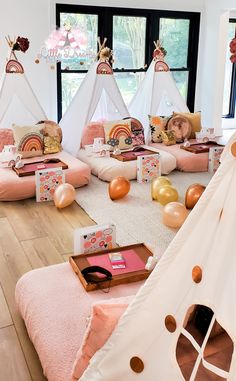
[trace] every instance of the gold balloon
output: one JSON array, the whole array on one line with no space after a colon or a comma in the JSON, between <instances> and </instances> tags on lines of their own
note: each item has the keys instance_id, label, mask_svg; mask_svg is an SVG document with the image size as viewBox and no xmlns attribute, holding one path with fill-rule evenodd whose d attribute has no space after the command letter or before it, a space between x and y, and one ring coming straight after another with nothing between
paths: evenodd
<instances>
[{"instance_id":1,"label":"gold balloon","mask_svg":"<svg viewBox=\"0 0 236 381\"><path fill-rule=\"evenodd\" d=\"M154 179L153 180L151 184L151 194L152 200L156 200L157 202L157 190L160 186L165 185L171 185L171 181L167 178L169 177L162 176L160 176Z\"/></svg>"},{"instance_id":2,"label":"gold balloon","mask_svg":"<svg viewBox=\"0 0 236 381\"><path fill-rule=\"evenodd\" d=\"M204 191L206 187L204 185L196 183L197 184L191 184L193 185L189 186L186 192L185 199L185 205L187 209L193 209L196 204Z\"/></svg>"},{"instance_id":3,"label":"gold balloon","mask_svg":"<svg viewBox=\"0 0 236 381\"><path fill-rule=\"evenodd\" d=\"M74 188L71 184L65 183L60 185L59 185L55 191L53 197L55 206L60 209L68 206L75 200L76 192Z\"/></svg>"},{"instance_id":4,"label":"gold balloon","mask_svg":"<svg viewBox=\"0 0 236 381\"><path fill-rule=\"evenodd\" d=\"M108 189L111 200L116 200L122 198L126 195L127 195L130 189L130 182L124 177L116 177L109 183L109 187Z\"/></svg>"},{"instance_id":5,"label":"gold balloon","mask_svg":"<svg viewBox=\"0 0 236 381\"><path fill-rule=\"evenodd\" d=\"M169 203L170 202L178 201L179 196L177 190L171 185L163 185L159 187L158 187L156 195L157 195L157 200L163 205L165 205Z\"/></svg>"},{"instance_id":6,"label":"gold balloon","mask_svg":"<svg viewBox=\"0 0 236 381\"><path fill-rule=\"evenodd\" d=\"M163 223L167 226L173 228L180 228L184 222L188 215L188 211L185 206L181 203L177 202L171 202L166 205L165 206L163 210Z\"/></svg>"}]
</instances>

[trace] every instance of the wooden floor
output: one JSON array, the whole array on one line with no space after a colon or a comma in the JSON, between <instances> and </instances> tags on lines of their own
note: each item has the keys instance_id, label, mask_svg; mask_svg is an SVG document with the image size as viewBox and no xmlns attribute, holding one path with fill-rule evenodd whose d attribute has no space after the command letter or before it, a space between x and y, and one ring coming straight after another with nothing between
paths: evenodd
<instances>
[{"instance_id":1,"label":"wooden floor","mask_svg":"<svg viewBox=\"0 0 236 381\"><path fill-rule=\"evenodd\" d=\"M73 230L77 227L93 225L94 223L82 209L74 202L71 206L58 211L52 203L36 203L34 199L24 201L0 203L0 381L29 381L27 380L40 381L45 380L39 360L32 344L28 337L24 324L16 308L14 296L16 282L24 273L33 269L59 263L66 261L73 250Z\"/></svg>"}]
</instances>

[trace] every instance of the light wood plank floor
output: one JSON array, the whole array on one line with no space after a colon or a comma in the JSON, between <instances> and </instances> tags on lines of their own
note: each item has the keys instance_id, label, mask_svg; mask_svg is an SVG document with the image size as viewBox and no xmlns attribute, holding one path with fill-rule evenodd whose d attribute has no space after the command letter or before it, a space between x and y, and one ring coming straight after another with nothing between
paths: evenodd
<instances>
[{"instance_id":1,"label":"light wood plank floor","mask_svg":"<svg viewBox=\"0 0 236 381\"><path fill-rule=\"evenodd\" d=\"M0 380L9 381L41 381L46 380L43 374L39 359L29 338L23 322L16 308L14 296L16 282L24 273L32 269L63 262L67 260L73 249L73 228L93 225L94 223L89 217L75 202L70 206L61 210L56 209L53 203L36 203L34 199L30 199L25 201L13 202L0 202Z\"/></svg>"}]
</instances>

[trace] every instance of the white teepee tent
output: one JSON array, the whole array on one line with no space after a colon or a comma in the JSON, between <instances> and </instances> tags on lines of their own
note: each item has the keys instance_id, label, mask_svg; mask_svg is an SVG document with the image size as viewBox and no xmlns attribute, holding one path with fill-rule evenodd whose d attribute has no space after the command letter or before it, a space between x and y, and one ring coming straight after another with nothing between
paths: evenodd
<instances>
[{"instance_id":1,"label":"white teepee tent","mask_svg":"<svg viewBox=\"0 0 236 381\"><path fill-rule=\"evenodd\" d=\"M235 276L236 272L236 259L235 255L236 239L235 229L236 223L235 197L236 179L236 142L230 150L226 146L226 154L219 168L197 204L188 217L185 223L179 231L158 264L121 319L114 333L102 349L94 357L80 381L131 381L135 380L146 381L178 381L185 380L178 365L176 357L176 346L181 333L186 336L196 351L196 357L191 368L192 374L187 380L236 380L236 360L235 356L236 332L236 305L234 301L236 290ZM234 347L229 370L223 369L216 363L207 361L204 357L210 331L215 319L221 324L233 341ZM203 343L199 345L184 327L186 313L191 306L196 304L200 304L210 307L214 313L213 317ZM200 364L206 371L211 373L211 378L195 377ZM195 278L196 272L197 268L199 277ZM172 326L168 326L168 321L172 322Z\"/></svg>"},{"instance_id":2,"label":"white teepee tent","mask_svg":"<svg viewBox=\"0 0 236 381\"><path fill-rule=\"evenodd\" d=\"M70 105L59 123L63 132L63 146L65 150L75 156L80 148L81 137L84 127L92 120L117 120L129 116L128 110L123 100L120 92L115 80L112 69L107 60L101 61L93 63L73 99Z\"/></svg>"},{"instance_id":3,"label":"white teepee tent","mask_svg":"<svg viewBox=\"0 0 236 381\"><path fill-rule=\"evenodd\" d=\"M145 76L131 102L128 108L131 116L137 118L143 125L145 132L146 141L150 141L149 124L148 115L170 116L174 111L179 112L190 112L185 102L178 89L167 64L163 61L164 55L156 54L158 47L155 42L156 48L154 52L154 58L149 67ZM157 53L161 53L159 49Z\"/></svg>"},{"instance_id":4,"label":"white teepee tent","mask_svg":"<svg viewBox=\"0 0 236 381\"><path fill-rule=\"evenodd\" d=\"M9 59L6 65L5 73L3 75L0 84L0 128L11 128L12 124L23 124L25 125L35 123L41 120L47 119L47 118L35 95L25 74L23 67L16 57L15 53L11 51Z\"/></svg>"}]
</instances>

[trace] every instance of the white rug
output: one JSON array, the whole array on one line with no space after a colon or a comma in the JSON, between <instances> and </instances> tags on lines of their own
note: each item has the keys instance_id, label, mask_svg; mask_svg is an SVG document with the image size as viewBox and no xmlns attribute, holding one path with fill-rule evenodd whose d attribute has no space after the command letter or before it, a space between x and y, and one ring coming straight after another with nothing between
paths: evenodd
<instances>
[{"instance_id":1,"label":"white rug","mask_svg":"<svg viewBox=\"0 0 236 381\"><path fill-rule=\"evenodd\" d=\"M162 222L162 214L163 206L156 202L151 200L151 195L150 184L138 184L135 180L131 182L131 189L128 195L121 200L111 201L108 194L108 183L102 181L93 175L90 184L77 190L76 201L97 224L103 224L109 222L115 223L117 230L117 243L120 245L126 245L141 242L157 247L163 252L167 247L175 235L177 230L166 227ZM179 201L184 203L185 193L189 185L196 183L207 185L211 177L210 173L184 173L174 171L168 177L178 191L180 197Z\"/></svg>"}]
</instances>

